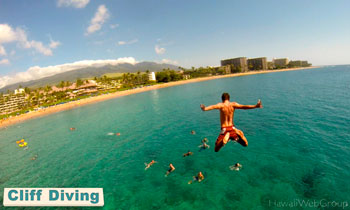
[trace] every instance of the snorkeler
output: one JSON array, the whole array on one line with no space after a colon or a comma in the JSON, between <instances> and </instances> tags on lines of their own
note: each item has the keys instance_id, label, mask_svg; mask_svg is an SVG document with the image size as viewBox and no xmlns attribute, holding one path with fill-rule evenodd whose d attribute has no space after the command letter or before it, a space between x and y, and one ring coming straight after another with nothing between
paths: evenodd
<instances>
[{"instance_id":1,"label":"snorkeler","mask_svg":"<svg viewBox=\"0 0 350 210\"><path fill-rule=\"evenodd\" d=\"M239 171L242 167L243 166L239 163L236 163L235 165L228 167L231 169L229 170L234 170Z\"/></svg>"},{"instance_id":2,"label":"snorkeler","mask_svg":"<svg viewBox=\"0 0 350 210\"><path fill-rule=\"evenodd\" d=\"M202 172L200 172L196 175L198 176L193 176L193 180L191 180L187 183L190 184L191 184L195 181L202 182L200 181L204 180L204 174L203 176Z\"/></svg>"},{"instance_id":3,"label":"snorkeler","mask_svg":"<svg viewBox=\"0 0 350 210\"><path fill-rule=\"evenodd\" d=\"M235 109L250 109L261 108L263 107L259 99L257 105L242 105L235 102L230 102L230 95L227 93L223 93L221 99L222 97L222 103L220 103L213 105L207 107L202 104L200 106L203 111L207 111L215 109L221 110L220 111L221 131L216 141L215 146L215 152L218 152L230 139L239 143L243 146L248 146L248 142L242 131L234 127L233 116L234 118L234 113Z\"/></svg>"},{"instance_id":4,"label":"snorkeler","mask_svg":"<svg viewBox=\"0 0 350 210\"><path fill-rule=\"evenodd\" d=\"M187 153L183 154L183 158L184 157L188 156L193 155L193 152L189 151Z\"/></svg>"},{"instance_id":5,"label":"snorkeler","mask_svg":"<svg viewBox=\"0 0 350 210\"><path fill-rule=\"evenodd\" d=\"M170 163L169 166L169 170L167 171L165 176L167 176L176 169L175 168L173 165L173 164Z\"/></svg>"},{"instance_id":6,"label":"snorkeler","mask_svg":"<svg viewBox=\"0 0 350 210\"><path fill-rule=\"evenodd\" d=\"M77 129L73 127L70 128L71 131L75 131Z\"/></svg>"},{"instance_id":7,"label":"snorkeler","mask_svg":"<svg viewBox=\"0 0 350 210\"><path fill-rule=\"evenodd\" d=\"M151 162L147 164L146 162L145 165L146 165L145 169L146 171L149 167L150 169L150 165L151 166L155 163L157 162L153 160Z\"/></svg>"}]
</instances>

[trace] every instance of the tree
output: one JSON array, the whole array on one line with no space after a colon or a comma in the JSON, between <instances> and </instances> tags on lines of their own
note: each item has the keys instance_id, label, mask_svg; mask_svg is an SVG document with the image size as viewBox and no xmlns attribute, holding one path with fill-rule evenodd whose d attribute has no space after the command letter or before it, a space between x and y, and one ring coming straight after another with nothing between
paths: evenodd
<instances>
[{"instance_id":1,"label":"tree","mask_svg":"<svg viewBox=\"0 0 350 210\"><path fill-rule=\"evenodd\" d=\"M141 72L139 70L137 73L137 83L140 84L140 78Z\"/></svg>"},{"instance_id":2,"label":"tree","mask_svg":"<svg viewBox=\"0 0 350 210\"><path fill-rule=\"evenodd\" d=\"M78 78L76 81L76 87L78 87L82 85L83 85L83 81L82 80Z\"/></svg>"},{"instance_id":3,"label":"tree","mask_svg":"<svg viewBox=\"0 0 350 210\"><path fill-rule=\"evenodd\" d=\"M57 87L62 88L66 87L65 86L65 82L63 81L62 81L57 85Z\"/></svg>"},{"instance_id":4,"label":"tree","mask_svg":"<svg viewBox=\"0 0 350 210\"><path fill-rule=\"evenodd\" d=\"M50 92L48 91L52 90L51 86L47 85L47 87L46 85L44 89L46 92Z\"/></svg>"},{"instance_id":5,"label":"tree","mask_svg":"<svg viewBox=\"0 0 350 210\"><path fill-rule=\"evenodd\" d=\"M31 92L30 88L26 87L25 86L24 90L26 94L29 94Z\"/></svg>"},{"instance_id":6,"label":"tree","mask_svg":"<svg viewBox=\"0 0 350 210\"><path fill-rule=\"evenodd\" d=\"M143 74L142 77L142 83L145 84L149 81L149 79L148 74Z\"/></svg>"}]
</instances>

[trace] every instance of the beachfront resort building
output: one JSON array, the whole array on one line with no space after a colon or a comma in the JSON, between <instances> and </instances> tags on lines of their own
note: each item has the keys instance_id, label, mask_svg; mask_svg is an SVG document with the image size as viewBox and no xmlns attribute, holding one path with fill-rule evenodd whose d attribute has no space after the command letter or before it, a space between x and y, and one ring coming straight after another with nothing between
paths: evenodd
<instances>
[{"instance_id":1,"label":"beachfront resort building","mask_svg":"<svg viewBox=\"0 0 350 210\"><path fill-rule=\"evenodd\" d=\"M20 110L25 104L25 94L23 93L21 94L17 92L17 94L5 94L1 97L0 98L0 114L6 114L14 112Z\"/></svg>"},{"instance_id":2,"label":"beachfront resort building","mask_svg":"<svg viewBox=\"0 0 350 210\"><path fill-rule=\"evenodd\" d=\"M259 57L261 58L256 58L248 59L248 62L247 60L249 70L266 70L267 68L267 58L265 57Z\"/></svg>"},{"instance_id":3,"label":"beachfront resort building","mask_svg":"<svg viewBox=\"0 0 350 210\"><path fill-rule=\"evenodd\" d=\"M83 84L79 86L78 87L76 83L74 83L67 87L62 87L52 86L50 91L49 94L51 94L55 92L67 92L67 97L71 98L75 98L76 96L92 94L92 93L96 93L98 90L97 91L98 86L95 80L88 80L84 82L83 83Z\"/></svg>"},{"instance_id":4,"label":"beachfront resort building","mask_svg":"<svg viewBox=\"0 0 350 210\"><path fill-rule=\"evenodd\" d=\"M277 59L274 59L273 61L275 68L286 68L288 66L289 62L288 58L281 58Z\"/></svg>"},{"instance_id":5,"label":"beachfront resort building","mask_svg":"<svg viewBox=\"0 0 350 210\"><path fill-rule=\"evenodd\" d=\"M244 72L248 71L247 58L245 57L239 57L237 58L233 58L229 59L221 60L221 66L232 66L231 72L233 70L241 71L239 72Z\"/></svg>"},{"instance_id":6,"label":"beachfront resort building","mask_svg":"<svg viewBox=\"0 0 350 210\"><path fill-rule=\"evenodd\" d=\"M121 83L120 85L119 81L113 80L108 83L100 82L97 83L97 90L101 91L105 91L114 90L120 88L121 88Z\"/></svg>"},{"instance_id":7,"label":"beachfront resort building","mask_svg":"<svg viewBox=\"0 0 350 210\"><path fill-rule=\"evenodd\" d=\"M156 77L155 72L150 72L148 75L149 81L156 81Z\"/></svg>"},{"instance_id":8,"label":"beachfront resort building","mask_svg":"<svg viewBox=\"0 0 350 210\"><path fill-rule=\"evenodd\" d=\"M26 91L22 88L20 88L15 90L14 89L14 93L17 95L18 94L24 94L25 92Z\"/></svg>"},{"instance_id":9,"label":"beachfront resort building","mask_svg":"<svg viewBox=\"0 0 350 210\"><path fill-rule=\"evenodd\" d=\"M294 60L296 61L290 61L288 65L290 67L308 67L312 65L309 63L307 62L309 61Z\"/></svg>"}]
</instances>

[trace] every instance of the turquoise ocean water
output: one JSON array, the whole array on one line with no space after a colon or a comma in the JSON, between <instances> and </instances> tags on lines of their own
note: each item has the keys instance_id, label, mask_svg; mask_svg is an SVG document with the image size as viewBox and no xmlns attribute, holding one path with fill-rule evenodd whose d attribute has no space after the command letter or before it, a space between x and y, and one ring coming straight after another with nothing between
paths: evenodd
<instances>
[{"instance_id":1,"label":"turquoise ocean water","mask_svg":"<svg viewBox=\"0 0 350 210\"><path fill-rule=\"evenodd\" d=\"M6 209L2 205L4 187L103 187L105 199L104 209L281 209L278 202L315 201L350 202L350 66L336 66L310 70L283 72L213 80L156 90L118 98L107 101L78 108L35 119L0 130L0 209ZM218 153L214 153L214 143L220 131L219 111L202 112L199 107L201 103L208 105L219 102L222 92L229 92L232 100L242 104L255 104L260 98L265 108L250 110L237 110L235 114L235 125L244 132L249 142L249 146L245 148L238 144L230 142ZM205 179L202 183L187 184L199 171L203 172ZM209 138L210 149L199 151L198 145L203 137ZM14 141L25 138L29 145L27 150L20 149ZM242 171L230 171L229 166L240 162L243 166ZM177 168L170 176L164 177L170 162ZM146 171L144 163L153 160L159 161ZM194 152L193 156L183 158L182 154L190 150ZM342 207L328 205L320 209L342 209ZM108 136L109 132L121 132L120 136ZM69 127L76 127L77 131L71 132ZM30 158L37 154L38 158L34 161ZM191 135L191 130L195 130L197 134Z\"/></svg>"}]
</instances>

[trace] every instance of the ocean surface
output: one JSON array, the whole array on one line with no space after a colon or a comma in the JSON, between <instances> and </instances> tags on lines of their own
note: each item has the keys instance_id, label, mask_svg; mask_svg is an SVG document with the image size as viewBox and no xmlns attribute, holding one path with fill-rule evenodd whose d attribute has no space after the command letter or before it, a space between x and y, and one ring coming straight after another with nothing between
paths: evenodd
<instances>
[{"instance_id":1,"label":"ocean surface","mask_svg":"<svg viewBox=\"0 0 350 210\"><path fill-rule=\"evenodd\" d=\"M294 204L302 201L309 202L321 202L322 206L316 205L316 209L343 209L344 203L350 204L350 66L335 66L309 70L282 72L212 80L150 91L118 98L66 111L35 119L0 130L0 209L18 209L3 207L3 187L103 187L105 196L103 209L282 209L309 207ZM265 108L250 110L235 110L235 125L244 132L249 142L249 147L243 147L236 143L230 142L217 153L214 152L214 143L220 131L219 113L217 110L205 112L201 111L199 104L211 105L220 102L223 91L231 94L231 100L243 104L255 104L260 98ZM200 170L206 178L200 183L187 184ZM16 146L16 141L24 138L29 144L27 151ZM210 149L202 150L198 147L205 136L209 139ZM170 162L177 169L167 177L164 176ZM238 162L244 166L240 171L233 171L228 168ZM152 160L158 161L146 171L144 163ZM193 152L192 156L182 157L189 150ZM107 134L120 132L120 136ZM70 131L69 127L75 127L76 131ZM21 209L40 209L38 208L17 208ZM38 159L31 160L36 154ZM193 129L197 134L191 135Z\"/></svg>"}]
</instances>

